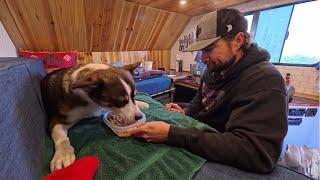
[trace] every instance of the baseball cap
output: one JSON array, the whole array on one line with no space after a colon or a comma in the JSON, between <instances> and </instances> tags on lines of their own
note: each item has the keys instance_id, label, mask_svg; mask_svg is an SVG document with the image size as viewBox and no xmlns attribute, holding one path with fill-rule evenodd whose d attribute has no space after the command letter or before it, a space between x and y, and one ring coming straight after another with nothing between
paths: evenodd
<instances>
[{"instance_id":1,"label":"baseball cap","mask_svg":"<svg viewBox=\"0 0 320 180\"><path fill-rule=\"evenodd\" d=\"M235 9L222 9L217 11L214 11L203 16L200 20L196 28L196 39L194 43L193 43L187 48L183 50L184 52L191 51L195 51L200 50L208 46L219 39L224 36L230 35L234 35L239 32L247 32L247 21L241 12Z\"/></svg>"}]
</instances>

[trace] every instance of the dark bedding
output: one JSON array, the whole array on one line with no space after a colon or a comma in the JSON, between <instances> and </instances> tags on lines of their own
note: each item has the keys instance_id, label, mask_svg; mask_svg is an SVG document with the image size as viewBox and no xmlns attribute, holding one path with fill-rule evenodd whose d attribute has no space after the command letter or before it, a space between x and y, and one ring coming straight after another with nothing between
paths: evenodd
<instances>
[{"instance_id":1,"label":"dark bedding","mask_svg":"<svg viewBox=\"0 0 320 180\"><path fill-rule=\"evenodd\" d=\"M136 83L136 88L138 92L141 92L146 93L150 95L156 94L170 89L172 85L171 78L165 76L161 76L159 77L155 77L138 81Z\"/></svg>"}]
</instances>

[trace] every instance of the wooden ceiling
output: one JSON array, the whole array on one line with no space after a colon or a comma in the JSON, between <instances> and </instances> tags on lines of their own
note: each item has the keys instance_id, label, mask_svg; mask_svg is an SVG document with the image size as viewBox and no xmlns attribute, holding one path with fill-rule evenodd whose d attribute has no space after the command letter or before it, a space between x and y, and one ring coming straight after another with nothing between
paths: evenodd
<instances>
[{"instance_id":1,"label":"wooden ceiling","mask_svg":"<svg viewBox=\"0 0 320 180\"><path fill-rule=\"evenodd\" d=\"M191 18L186 15L145 6L123 0L24 0L0 0L0 19L16 47L20 48L35 50L49 50L60 51L67 50L90 51L120 51L143 50L166 50L170 49Z\"/></svg>"},{"instance_id":2,"label":"wooden ceiling","mask_svg":"<svg viewBox=\"0 0 320 180\"><path fill-rule=\"evenodd\" d=\"M246 3L254 0L185 0L187 4L180 4L180 0L127 0L129 1L144 5L151 7L157 8L173 12L176 12L191 16L194 16L207 13L218 9L229 7L241 4Z\"/></svg>"},{"instance_id":3,"label":"wooden ceiling","mask_svg":"<svg viewBox=\"0 0 320 180\"><path fill-rule=\"evenodd\" d=\"M234 7L244 12L269 7L296 2L305 1L305 0L203 0L187 0L186 4L180 6L180 0L0 0L0 19L13 42L16 48L22 48L32 50L50 50L55 51L74 50L90 52L124 51L149 50L170 50L173 45L189 21L192 16L203 14L215 10L227 7Z\"/></svg>"}]
</instances>

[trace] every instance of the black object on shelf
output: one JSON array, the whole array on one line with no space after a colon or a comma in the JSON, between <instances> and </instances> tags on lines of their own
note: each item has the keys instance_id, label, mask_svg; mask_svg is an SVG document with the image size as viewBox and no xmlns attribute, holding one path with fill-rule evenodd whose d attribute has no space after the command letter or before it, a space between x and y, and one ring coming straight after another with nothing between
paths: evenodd
<instances>
[{"instance_id":1,"label":"black object on shelf","mask_svg":"<svg viewBox=\"0 0 320 180\"><path fill-rule=\"evenodd\" d=\"M302 118L288 118L288 124L291 125L300 125L302 122Z\"/></svg>"},{"instance_id":2,"label":"black object on shelf","mask_svg":"<svg viewBox=\"0 0 320 180\"><path fill-rule=\"evenodd\" d=\"M306 109L304 108L289 108L289 116L300 116L300 117L304 115L306 111Z\"/></svg>"},{"instance_id":3,"label":"black object on shelf","mask_svg":"<svg viewBox=\"0 0 320 180\"><path fill-rule=\"evenodd\" d=\"M181 72L182 72L183 66L183 60L176 60L176 64L177 68L176 66L176 71Z\"/></svg>"},{"instance_id":4,"label":"black object on shelf","mask_svg":"<svg viewBox=\"0 0 320 180\"><path fill-rule=\"evenodd\" d=\"M319 109L315 108L308 108L305 114L306 117L315 117L317 113L317 110Z\"/></svg>"},{"instance_id":5,"label":"black object on shelf","mask_svg":"<svg viewBox=\"0 0 320 180\"><path fill-rule=\"evenodd\" d=\"M174 98L174 102L187 102L189 103L193 98L195 96L197 92L197 90L195 89L180 85L178 85L176 84L175 86L176 90L175 88Z\"/></svg>"}]
</instances>

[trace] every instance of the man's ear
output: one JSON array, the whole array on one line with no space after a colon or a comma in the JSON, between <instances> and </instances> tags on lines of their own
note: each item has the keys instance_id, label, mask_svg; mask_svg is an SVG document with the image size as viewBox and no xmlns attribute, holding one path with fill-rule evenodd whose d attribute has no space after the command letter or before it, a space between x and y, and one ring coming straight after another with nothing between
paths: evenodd
<instances>
[{"instance_id":1,"label":"man's ear","mask_svg":"<svg viewBox=\"0 0 320 180\"><path fill-rule=\"evenodd\" d=\"M132 73L133 73L134 70L140 66L141 62L137 62L132 64L126 65L123 67L122 68Z\"/></svg>"},{"instance_id":2,"label":"man's ear","mask_svg":"<svg viewBox=\"0 0 320 180\"><path fill-rule=\"evenodd\" d=\"M75 82L71 84L71 89L75 89L80 88L85 90L88 91L92 90L98 87L98 85L102 83L102 81L99 77L99 75L98 73L94 73L85 77L81 77Z\"/></svg>"},{"instance_id":3,"label":"man's ear","mask_svg":"<svg viewBox=\"0 0 320 180\"><path fill-rule=\"evenodd\" d=\"M238 51L242 48L241 47L243 44L245 40L245 36L243 32L240 32L235 36L234 41L234 46L237 52Z\"/></svg>"}]
</instances>

